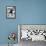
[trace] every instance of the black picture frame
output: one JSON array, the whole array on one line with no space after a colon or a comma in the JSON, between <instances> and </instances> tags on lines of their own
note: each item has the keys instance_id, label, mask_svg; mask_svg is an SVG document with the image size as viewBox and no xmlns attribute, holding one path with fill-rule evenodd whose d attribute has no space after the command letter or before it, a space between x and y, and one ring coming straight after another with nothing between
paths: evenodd
<instances>
[{"instance_id":1,"label":"black picture frame","mask_svg":"<svg viewBox=\"0 0 46 46\"><path fill-rule=\"evenodd\" d=\"M6 6L6 19L16 19L16 6L11 6ZM14 17L8 17L8 7L9 7L9 9L13 8L15 12L14 15Z\"/></svg>"}]
</instances>

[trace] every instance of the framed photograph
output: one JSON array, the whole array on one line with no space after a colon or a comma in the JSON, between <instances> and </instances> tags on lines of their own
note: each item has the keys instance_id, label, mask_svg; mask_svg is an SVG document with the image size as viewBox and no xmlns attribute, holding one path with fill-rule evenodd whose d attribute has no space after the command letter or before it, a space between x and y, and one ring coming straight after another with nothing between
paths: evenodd
<instances>
[{"instance_id":1,"label":"framed photograph","mask_svg":"<svg viewBox=\"0 0 46 46\"><path fill-rule=\"evenodd\" d=\"M23 40L27 40L26 41L28 40L35 41L46 41L46 25L42 24L41 25L39 24L19 24L18 27L18 37L19 39L18 40L19 42Z\"/></svg>"},{"instance_id":2,"label":"framed photograph","mask_svg":"<svg viewBox=\"0 0 46 46\"><path fill-rule=\"evenodd\" d=\"M16 19L16 6L6 6L6 19Z\"/></svg>"}]
</instances>

